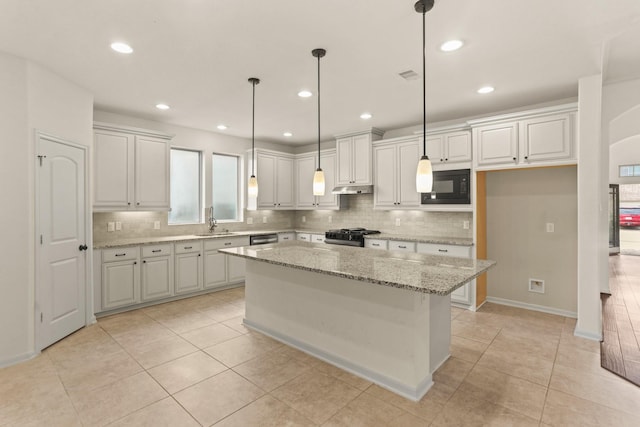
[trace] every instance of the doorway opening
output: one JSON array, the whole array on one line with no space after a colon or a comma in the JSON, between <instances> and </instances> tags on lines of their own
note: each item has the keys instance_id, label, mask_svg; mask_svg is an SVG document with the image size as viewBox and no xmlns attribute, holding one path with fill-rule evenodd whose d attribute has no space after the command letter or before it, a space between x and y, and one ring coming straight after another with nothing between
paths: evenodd
<instances>
[{"instance_id":1,"label":"doorway opening","mask_svg":"<svg viewBox=\"0 0 640 427\"><path fill-rule=\"evenodd\" d=\"M640 255L640 184L619 184L619 201L620 253L626 255Z\"/></svg>"}]
</instances>

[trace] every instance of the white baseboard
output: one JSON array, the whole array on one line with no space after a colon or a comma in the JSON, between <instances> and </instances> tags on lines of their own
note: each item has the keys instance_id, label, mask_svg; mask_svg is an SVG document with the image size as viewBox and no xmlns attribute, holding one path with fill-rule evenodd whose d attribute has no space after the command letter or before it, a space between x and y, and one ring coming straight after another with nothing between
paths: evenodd
<instances>
[{"instance_id":1,"label":"white baseboard","mask_svg":"<svg viewBox=\"0 0 640 427\"><path fill-rule=\"evenodd\" d=\"M11 358L0 361L0 368L2 368L17 364L32 359L40 354L40 352L29 352Z\"/></svg>"},{"instance_id":2,"label":"white baseboard","mask_svg":"<svg viewBox=\"0 0 640 427\"><path fill-rule=\"evenodd\" d=\"M574 331L574 335L583 338L595 341L602 341L602 334L595 333L581 330L577 328Z\"/></svg>"},{"instance_id":3,"label":"white baseboard","mask_svg":"<svg viewBox=\"0 0 640 427\"><path fill-rule=\"evenodd\" d=\"M577 318L577 313L565 310L550 307L527 303L495 297L486 296L486 302L515 307L536 311L567 317L573 318Z\"/></svg>"}]
</instances>

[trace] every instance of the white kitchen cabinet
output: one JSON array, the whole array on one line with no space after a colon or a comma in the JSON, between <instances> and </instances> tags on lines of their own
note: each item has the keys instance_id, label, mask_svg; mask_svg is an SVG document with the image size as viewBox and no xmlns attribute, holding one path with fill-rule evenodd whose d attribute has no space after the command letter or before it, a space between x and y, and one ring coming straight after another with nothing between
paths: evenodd
<instances>
[{"instance_id":1,"label":"white kitchen cabinet","mask_svg":"<svg viewBox=\"0 0 640 427\"><path fill-rule=\"evenodd\" d=\"M433 135L427 135L427 154L435 170L441 170L448 169L450 164L453 167L461 167L460 163L471 162L472 154L471 133L467 130L450 132ZM422 147L422 138L420 138L420 144Z\"/></svg>"},{"instance_id":2,"label":"white kitchen cabinet","mask_svg":"<svg viewBox=\"0 0 640 427\"><path fill-rule=\"evenodd\" d=\"M294 209L294 162L293 157L275 152L256 151L256 174L259 184L257 204L258 209Z\"/></svg>"},{"instance_id":3,"label":"white kitchen cabinet","mask_svg":"<svg viewBox=\"0 0 640 427\"><path fill-rule=\"evenodd\" d=\"M337 167L336 165L336 185L369 185L373 183L372 174L372 142L380 139L384 132L374 128L370 131L339 136L336 141Z\"/></svg>"},{"instance_id":4,"label":"white kitchen cabinet","mask_svg":"<svg viewBox=\"0 0 640 427\"><path fill-rule=\"evenodd\" d=\"M108 249L102 251L101 282L101 309L108 310L134 304L139 302L140 273L139 268L139 251L138 247L126 247L128 248Z\"/></svg>"},{"instance_id":5,"label":"white kitchen cabinet","mask_svg":"<svg viewBox=\"0 0 640 427\"><path fill-rule=\"evenodd\" d=\"M387 250L388 246L388 241L386 240L365 238L365 248L377 249L382 250Z\"/></svg>"},{"instance_id":6,"label":"white kitchen cabinet","mask_svg":"<svg viewBox=\"0 0 640 427\"><path fill-rule=\"evenodd\" d=\"M375 145L373 149L375 170L374 189L374 208L388 208L392 209L407 208L420 208L420 194L416 192L415 175L420 155L419 137L407 137L392 140L383 144Z\"/></svg>"},{"instance_id":7,"label":"white kitchen cabinet","mask_svg":"<svg viewBox=\"0 0 640 427\"><path fill-rule=\"evenodd\" d=\"M296 233L296 239L300 241L311 242L311 234L309 233Z\"/></svg>"},{"instance_id":8,"label":"white kitchen cabinet","mask_svg":"<svg viewBox=\"0 0 640 427\"><path fill-rule=\"evenodd\" d=\"M340 209L340 199L339 195L331 194L336 182L336 150L323 150L321 153L321 166L325 175L325 196L313 196L313 177L317 167L317 154L309 153L296 156L295 163L296 199L296 209L300 210L317 209L336 210Z\"/></svg>"},{"instance_id":9,"label":"white kitchen cabinet","mask_svg":"<svg viewBox=\"0 0 640 427\"><path fill-rule=\"evenodd\" d=\"M412 252L410 253L416 252L416 242L400 241L390 240L388 243L388 250L392 251L407 252Z\"/></svg>"},{"instance_id":10,"label":"white kitchen cabinet","mask_svg":"<svg viewBox=\"0 0 640 427\"><path fill-rule=\"evenodd\" d=\"M123 127L95 122L94 127L94 211L151 210L170 210L169 194L169 171L170 151L169 142L171 136L135 128Z\"/></svg>"},{"instance_id":11,"label":"white kitchen cabinet","mask_svg":"<svg viewBox=\"0 0 640 427\"><path fill-rule=\"evenodd\" d=\"M472 258L472 246L449 245L447 244L423 243L418 243L416 251L423 254L468 258ZM475 283L475 280L455 290L451 294L451 302L469 307L472 303L472 297L471 292Z\"/></svg>"},{"instance_id":12,"label":"white kitchen cabinet","mask_svg":"<svg viewBox=\"0 0 640 427\"><path fill-rule=\"evenodd\" d=\"M281 242L292 241L296 240L296 233L292 232L288 232L284 233L278 233L278 242Z\"/></svg>"},{"instance_id":13,"label":"white kitchen cabinet","mask_svg":"<svg viewBox=\"0 0 640 427\"><path fill-rule=\"evenodd\" d=\"M141 301L147 301L172 296L174 291L173 263L174 264L170 243L162 245L142 246L141 281Z\"/></svg>"},{"instance_id":14,"label":"white kitchen cabinet","mask_svg":"<svg viewBox=\"0 0 640 427\"><path fill-rule=\"evenodd\" d=\"M175 244L175 293L179 294L203 290L203 273L202 250L202 242L183 242Z\"/></svg>"},{"instance_id":15,"label":"white kitchen cabinet","mask_svg":"<svg viewBox=\"0 0 640 427\"><path fill-rule=\"evenodd\" d=\"M311 242L316 243L325 243L325 235L323 234L311 234Z\"/></svg>"},{"instance_id":16,"label":"white kitchen cabinet","mask_svg":"<svg viewBox=\"0 0 640 427\"><path fill-rule=\"evenodd\" d=\"M204 242L205 263L204 268L204 289L210 289L220 287L243 281L245 276L245 260L241 258L235 257L219 252L218 249L229 248L249 245L249 236L239 236L237 237L232 237L209 239Z\"/></svg>"},{"instance_id":17,"label":"white kitchen cabinet","mask_svg":"<svg viewBox=\"0 0 640 427\"><path fill-rule=\"evenodd\" d=\"M475 154L476 169L483 170L576 164L575 141L575 104L502 116L492 120L491 118L471 121Z\"/></svg>"}]
</instances>

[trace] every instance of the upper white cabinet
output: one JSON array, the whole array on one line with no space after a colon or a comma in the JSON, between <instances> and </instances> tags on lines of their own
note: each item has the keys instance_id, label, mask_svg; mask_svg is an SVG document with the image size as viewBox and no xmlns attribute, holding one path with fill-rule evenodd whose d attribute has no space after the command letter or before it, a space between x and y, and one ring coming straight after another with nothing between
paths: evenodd
<instances>
[{"instance_id":1,"label":"upper white cabinet","mask_svg":"<svg viewBox=\"0 0 640 427\"><path fill-rule=\"evenodd\" d=\"M428 156L432 163L434 169L447 169L450 164L456 167L462 167L459 163L470 162L472 158L471 132L467 130L456 131L434 134L428 134L426 148Z\"/></svg>"},{"instance_id":2,"label":"upper white cabinet","mask_svg":"<svg viewBox=\"0 0 640 427\"><path fill-rule=\"evenodd\" d=\"M260 151L256 150L256 174L259 184L257 204L258 209L294 209L294 161L293 156L274 152Z\"/></svg>"},{"instance_id":3,"label":"upper white cabinet","mask_svg":"<svg viewBox=\"0 0 640 427\"><path fill-rule=\"evenodd\" d=\"M357 133L338 136L336 142L337 165L336 174L336 185L348 185L352 184L367 185L372 184L372 142L378 140L382 137L383 132L372 127L371 131Z\"/></svg>"},{"instance_id":4,"label":"upper white cabinet","mask_svg":"<svg viewBox=\"0 0 640 427\"><path fill-rule=\"evenodd\" d=\"M421 146L419 142L419 138L414 136L388 140L384 143L373 145L375 175L374 184L374 208L387 208L391 209L408 208L420 208L420 195L416 190L416 171L418 162L421 155Z\"/></svg>"},{"instance_id":5,"label":"upper white cabinet","mask_svg":"<svg viewBox=\"0 0 640 427\"><path fill-rule=\"evenodd\" d=\"M94 211L150 210L170 210L169 193L169 180L170 149L169 142L172 136L135 128L123 127L102 123L94 123Z\"/></svg>"},{"instance_id":6,"label":"upper white cabinet","mask_svg":"<svg viewBox=\"0 0 640 427\"><path fill-rule=\"evenodd\" d=\"M336 150L325 150L321 152L321 161L320 165L324 172L325 176L325 196L313 196L313 176L317 167L317 154L307 154L297 155L295 160L296 208L301 210L308 209L331 209L336 210L340 208L340 199L338 195L332 194L332 191L335 186L336 166Z\"/></svg>"},{"instance_id":7,"label":"upper white cabinet","mask_svg":"<svg viewBox=\"0 0 640 427\"><path fill-rule=\"evenodd\" d=\"M475 151L474 159L478 170L553 165L576 164L575 135L575 104L568 105L484 119L471 121Z\"/></svg>"}]
</instances>

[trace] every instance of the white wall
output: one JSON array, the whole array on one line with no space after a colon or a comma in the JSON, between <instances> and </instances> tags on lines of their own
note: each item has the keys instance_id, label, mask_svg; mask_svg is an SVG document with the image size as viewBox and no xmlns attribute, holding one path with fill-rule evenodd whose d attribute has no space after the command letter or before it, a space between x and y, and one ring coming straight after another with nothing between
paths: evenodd
<instances>
[{"instance_id":1,"label":"white wall","mask_svg":"<svg viewBox=\"0 0 640 427\"><path fill-rule=\"evenodd\" d=\"M0 53L0 128L3 154L0 158L0 178L3 183L0 194L6 203L0 223L0 234L2 238L0 245L0 293L0 366L30 357L34 353L35 235L35 131L39 130L76 143L91 146L92 95L77 86L34 64L19 58Z\"/></svg>"}]
</instances>

